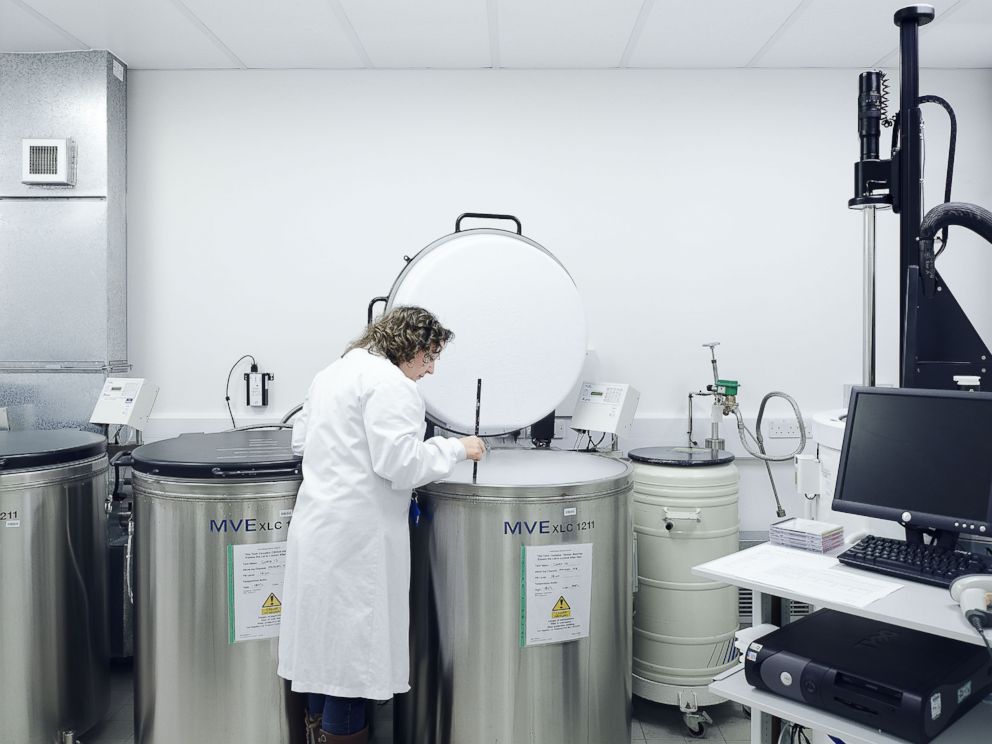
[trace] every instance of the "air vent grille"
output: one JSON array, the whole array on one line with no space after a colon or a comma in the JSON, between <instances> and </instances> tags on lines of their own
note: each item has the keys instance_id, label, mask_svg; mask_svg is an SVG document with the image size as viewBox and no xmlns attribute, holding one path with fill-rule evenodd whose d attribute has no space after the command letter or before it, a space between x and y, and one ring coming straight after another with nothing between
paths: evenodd
<instances>
[{"instance_id":1,"label":"air vent grille","mask_svg":"<svg viewBox=\"0 0 992 744\"><path fill-rule=\"evenodd\" d=\"M71 139L26 139L21 141L23 149L22 170L22 183L30 185L57 186L73 186L75 182L75 149Z\"/></svg>"},{"instance_id":2,"label":"air vent grille","mask_svg":"<svg viewBox=\"0 0 992 744\"><path fill-rule=\"evenodd\" d=\"M33 145L29 147L29 156L28 171L30 175L56 175L58 172L58 147L46 145Z\"/></svg>"}]
</instances>

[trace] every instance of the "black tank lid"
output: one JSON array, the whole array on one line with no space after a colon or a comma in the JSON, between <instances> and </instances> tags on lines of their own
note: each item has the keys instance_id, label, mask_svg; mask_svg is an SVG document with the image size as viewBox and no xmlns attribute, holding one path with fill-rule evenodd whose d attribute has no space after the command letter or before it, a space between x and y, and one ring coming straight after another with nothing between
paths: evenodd
<instances>
[{"instance_id":1,"label":"black tank lid","mask_svg":"<svg viewBox=\"0 0 992 744\"><path fill-rule=\"evenodd\" d=\"M0 472L33 468L49 467L84 460L104 454L106 450L106 438L101 435L74 429L4 431L0 432Z\"/></svg>"},{"instance_id":2,"label":"black tank lid","mask_svg":"<svg viewBox=\"0 0 992 744\"><path fill-rule=\"evenodd\" d=\"M631 450L628 454L629 459L638 463L686 467L701 467L725 464L735 461L735 455L727 451L721 450L715 453L711 450L706 448L674 447L647 447Z\"/></svg>"},{"instance_id":3,"label":"black tank lid","mask_svg":"<svg viewBox=\"0 0 992 744\"><path fill-rule=\"evenodd\" d=\"M133 469L139 472L159 476L200 479L220 478L233 479L267 479L283 477L299 477L301 472L301 458L293 454L291 448L291 431L287 429L257 429L231 432L184 434L177 437L140 446L133 451Z\"/></svg>"}]
</instances>

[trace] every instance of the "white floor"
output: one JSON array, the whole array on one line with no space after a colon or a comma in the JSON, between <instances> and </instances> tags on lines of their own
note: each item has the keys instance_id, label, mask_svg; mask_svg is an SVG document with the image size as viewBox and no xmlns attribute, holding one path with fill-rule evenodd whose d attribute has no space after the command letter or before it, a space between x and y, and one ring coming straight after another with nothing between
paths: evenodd
<instances>
[{"instance_id":1,"label":"white floor","mask_svg":"<svg viewBox=\"0 0 992 744\"><path fill-rule=\"evenodd\" d=\"M739 705L728 702L705 709L714 720L714 725L706 728L702 738L688 736L680 713L675 707L660 705L634 697L631 744L688 744L696 742L708 742L712 744L740 744L750 741L749 722ZM82 744L134 744L133 723L133 700L132 671L129 666L115 666L112 674L110 710L106 722L80 738ZM373 744L392 744L392 705L388 703L376 708ZM605 742L602 744L624 744L620 742Z\"/></svg>"}]
</instances>

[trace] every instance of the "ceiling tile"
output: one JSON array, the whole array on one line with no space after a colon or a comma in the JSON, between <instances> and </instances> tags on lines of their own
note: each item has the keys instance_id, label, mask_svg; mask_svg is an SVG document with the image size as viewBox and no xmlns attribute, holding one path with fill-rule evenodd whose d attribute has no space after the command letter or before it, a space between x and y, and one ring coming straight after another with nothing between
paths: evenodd
<instances>
[{"instance_id":1,"label":"ceiling tile","mask_svg":"<svg viewBox=\"0 0 992 744\"><path fill-rule=\"evenodd\" d=\"M232 68L240 66L184 12L181 3L167 0L24 0L27 4L61 27L93 48L110 50L132 69Z\"/></svg>"},{"instance_id":2,"label":"ceiling tile","mask_svg":"<svg viewBox=\"0 0 992 744\"><path fill-rule=\"evenodd\" d=\"M9 0L0 0L0 52L40 52L73 50L81 48L78 41L60 31L19 4Z\"/></svg>"},{"instance_id":3,"label":"ceiling tile","mask_svg":"<svg viewBox=\"0 0 992 744\"><path fill-rule=\"evenodd\" d=\"M635 26L643 0L535 0L498 0L497 21L499 36L499 56L501 66L511 68L615 68L620 66L622 57Z\"/></svg>"},{"instance_id":4,"label":"ceiling tile","mask_svg":"<svg viewBox=\"0 0 992 744\"><path fill-rule=\"evenodd\" d=\"M811 0L804 10L754 64L759 67L814 68L871 68L899 46L899 30L893 22L894 12L913 3L905 0Z\"/></svg>"},{"instance_id":5,"label":"ceiling tile","mask_svg":"<svg viewBox=\"0 0 992 744\"><path fill-rule=\"evenodd\" d=\"M289 68L357 68L364 64L329 2L325 0L281 0L277 3L267 0L183 0L186 6L250 68L284 69Z\"/></svg>"},{"instance_id":6,"label":"ceiling tile","mask_svg":"<svg viewBox=\"0 0 992 744\"><path fill-rule=\"evenodd\" d=\"M341 4L374 68L433 68L464 69L483 68L491 66L487 9L486 0L432 0L428 2L412 2L408 0L330 0Z\"/></svg>"},{"instance_id":7,"label":"ceiling tile","mask_svg":"<svg viewBox=\"0 0 992 744\"><path fill-rule=\"evenodd\" d=\"M0 52L38 52L84 48L108 48L135 69L258 68L428 68L469 69L490 67L591 69L616 68L737 68L742 67L862 69L897 65L898 31L892 21L893 13L911 0L763 0L751 3L727 0L278 0L0 0ZM921 67L992 68L992 0L938 0L937 19L921 32Z\"/></svg>"},{"instance_id":8,"label":"ceiling tile","mask_svg":"<svg viewBox=\"0 0 992 744\"><path fill-rule=\"evenodd\" d=\"M922 67L956 68L992 68L992 2L971 0L966 3L960 3L941 15L941 9L937 8L937 17L933 23L922 29L920 40L920 62Z\"/></svg>"},{"instance_id":9,"label":"ceiling tile","mask_svg":"<svg viewBox=\"0 0 992 744\"><path fill-rule=\"evenodd\" d=\"M742 3L737 0L654 0L627 66L647 68L736 68L745 66L802 4L802 0L764 0L752 3Z\"/></svg>"}]
</instances>

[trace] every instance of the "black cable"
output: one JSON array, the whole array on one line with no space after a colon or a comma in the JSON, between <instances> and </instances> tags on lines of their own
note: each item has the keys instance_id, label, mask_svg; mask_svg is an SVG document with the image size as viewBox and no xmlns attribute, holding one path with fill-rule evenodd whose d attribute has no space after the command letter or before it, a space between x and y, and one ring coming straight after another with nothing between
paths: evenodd
<instances>
[{"instance_id":1,"label":"black cable","mask_svg":"<svg viewBox=\"0 0 992 744\"><path fill-rule=\"evenodd\" d=\"M983 631L981 618L977 616L972 616L969 620L970 624L974 627L979 636L982 640L990 655L992 658L992 646L990 646L989 642Z\"/></svg>"},{"instance_id":2,"label":"black cable","mask_svg":"<svg viewBox=\"0 0 992 744\"><path fill-rule=\"evenodd\" d=\"M944 203L950 202L954 161L956 149L957 125L956 117L952 107L945 99L935 95L926 95L919 98L919 103L935 103L943 107L949 116L950 126L947 166L945 181ZM944 226L941 235L941 247L936 253L934 258L938 257L946 248L948 237L948 226Z\"/></svg>"},{"instance_id":3,"label":"black cable","mask_svg":"<svg viewBox=\"0 0 992 744\"><path fill-rule=\"evenodd\" d=\"M231 378L236 367L244 360L250 358L253 365L258 365L253 355L249 354L245 354L236 361L228 373L225 389L225 398L232 424L232 428L237 428L230 403L229 387Z\"/></svg>"}]
</instances>

